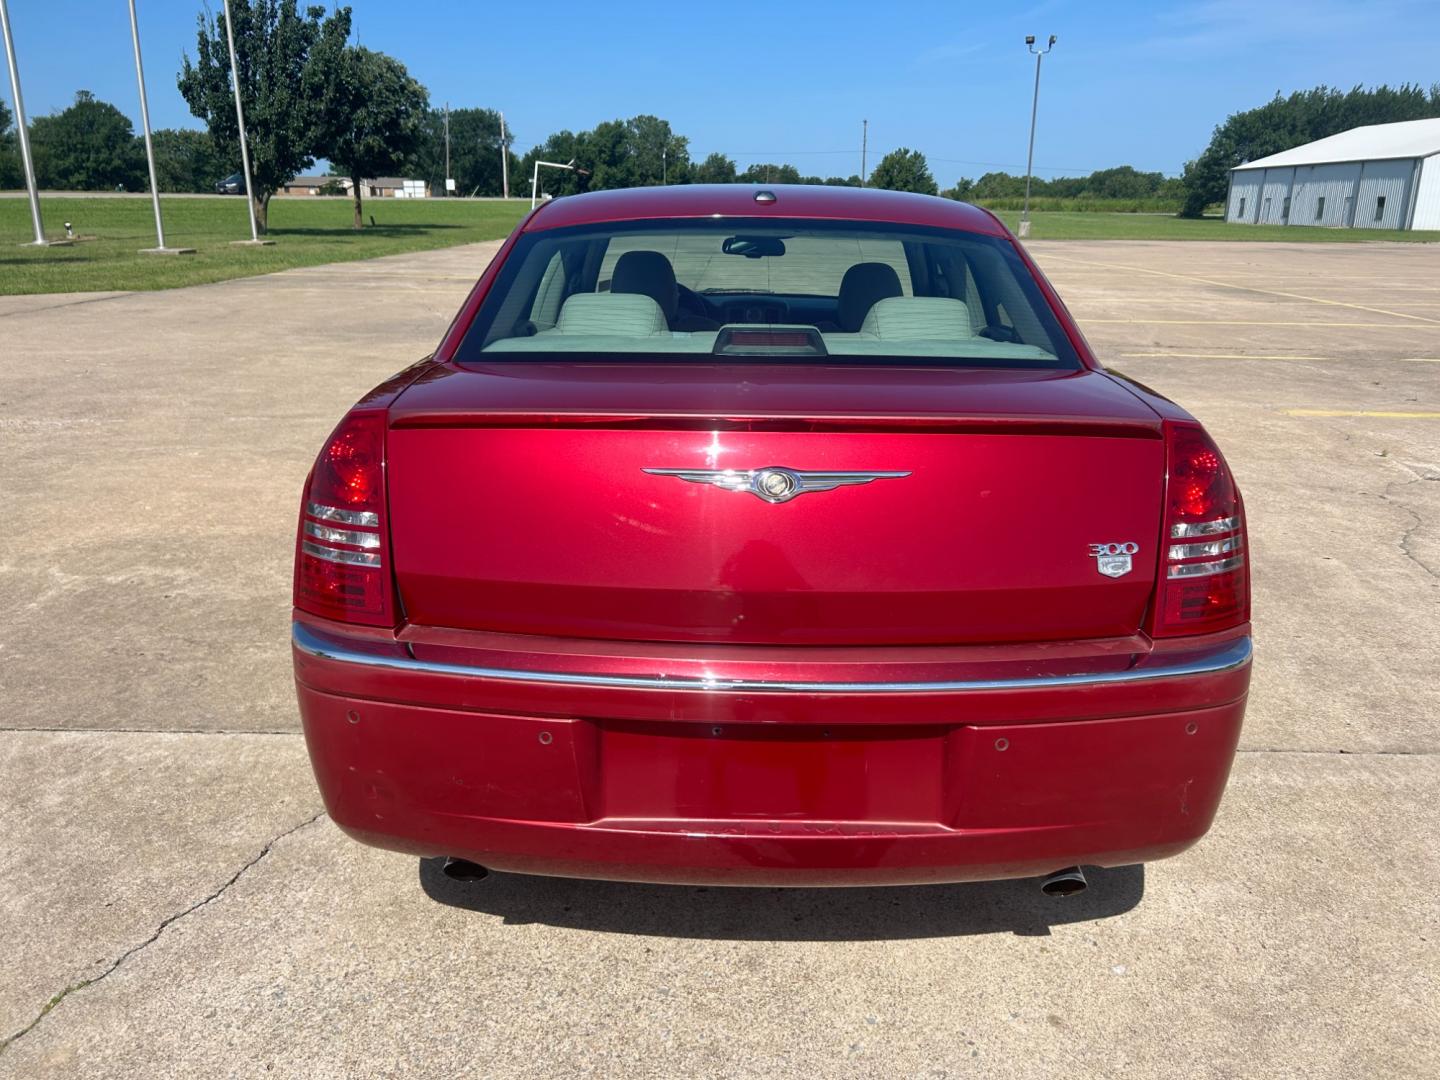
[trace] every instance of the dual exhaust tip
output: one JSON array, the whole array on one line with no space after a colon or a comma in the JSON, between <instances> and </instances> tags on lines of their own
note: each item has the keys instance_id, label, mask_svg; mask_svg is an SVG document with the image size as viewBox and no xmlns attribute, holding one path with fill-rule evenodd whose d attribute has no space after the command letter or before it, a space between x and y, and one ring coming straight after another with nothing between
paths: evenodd
<instances>
[{"instance_id":1,"label":"dual exhaust tip","mask_svg":"<svg viewBox=\"0 0 1440 1080\"><path fill-rule=\"evenodd\" d=\"M1080 866L1073 866L1048 875L1041 882L1041 892L1050 897L1065 897L1075 895L1086 890L1089 884Z\"/></svg>"},{"instance_id":2,"label":"dual exhaust tip","mask_svg":"<svg viewBox=\"0 0 1440 1080\"><path fill-rule=\"evenodd\" d=\"M1041 892L1052 897L1067 897L1083 892L1089 885L1081 867L1075 866L1052 873L1041 880ZM442 865L442 872L447 878L459 882L476 882L486 878L490 872L484 866L468 860L448 856Z\"/></svg>"},{"instance_id":3,"label":"dual exhaust tip","mask_svg":"<svg viewBox=\"0 0 1440 1080\"><path fill-rule=\"evenodd\" d=\"M458 882L473 882L485 879L489 873L487 868L475 862L455 857L446 857L440 871L448 878Z\"/></svg>"}]
</instances>

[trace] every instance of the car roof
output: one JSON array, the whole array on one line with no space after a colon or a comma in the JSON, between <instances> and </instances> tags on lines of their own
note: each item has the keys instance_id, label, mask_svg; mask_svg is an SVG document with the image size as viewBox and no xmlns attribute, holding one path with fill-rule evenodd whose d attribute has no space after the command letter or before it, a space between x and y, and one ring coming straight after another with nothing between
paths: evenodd
<instances>
[{"instance_id":1,"label":"car roof","mask_svg":"<svg viewBox=\"0 0 1440 1080\"><path fill-rule=\"evenodd\" d=\"M526 231L639 220L724 217L824 219L929 226L1000 236L1007 232L992 214L972 205L945 198L885 190L844 186L720 184L659 186L602 191L558 198L544 204L526 223ZM756 201L760 192L772 193L774 201Z\"/></svg>"}]
</instances>

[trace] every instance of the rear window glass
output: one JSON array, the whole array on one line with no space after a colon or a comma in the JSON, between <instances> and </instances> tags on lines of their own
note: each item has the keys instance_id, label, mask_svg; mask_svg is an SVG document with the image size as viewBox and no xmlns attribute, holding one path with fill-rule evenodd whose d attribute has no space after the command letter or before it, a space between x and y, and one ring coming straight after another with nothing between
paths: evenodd
<instances>
[{"instance_id":1,"label":"rear window glass","mask_svg":"<svg viewBox=\"0 0 1440 1080\"><path fill-rule=\"evenodd\" d=\"M462 362L644 359L679 362L724 358L747 361L1076 368L1080 363L1026 267L1006 240L964 232L862 223L730 218L631 222L532 232L520 237L461 344L456 359Z\"/></svg>"}]
</instances>

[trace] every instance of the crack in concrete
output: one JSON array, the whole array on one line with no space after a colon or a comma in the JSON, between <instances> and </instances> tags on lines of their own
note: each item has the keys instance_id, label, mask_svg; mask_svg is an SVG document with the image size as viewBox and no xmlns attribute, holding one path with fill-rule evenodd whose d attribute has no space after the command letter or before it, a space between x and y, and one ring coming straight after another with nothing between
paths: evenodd
<instances>
[{"instance_id":1,"label":"crack in concrete","mask_svg":"<svg viewBox=\"0 0 1440 1080\"><path fill-rule=\"evenodd\" d=\"M1398 544L1403 554L1433 578L1440 579L1440 573L1430 566L1412 550L1411 543L1414 534L1426 524L1422 515L1413 507L1390 494L1393 489L1406 487L1428 480L1440 480L1440 476L1417 476L1409 480L1391 482L1380 495L1380 499L1392 503L1411 515L1413 523L1401 533Z\"/></svg>"},{"instance_id":2,"label":"crack in concrete","mask_svg":"<svg viewBox=\"0 0 1440 1080\"><path fill-rule=\"evenodd\" d=\"M216 890L182 910L167 916L145 940L127 950L109 964L106 969L94 977L81 980L66 987L52 997L27 1025L0 1041L0 1057L15 1043L36 1028L48 1014L69 996L103 981L131 958L155 943L169 926L220 898L228 890L248 871L264 859L279 841L313 824L326 814L322 811L272 837L255 856L246 862Z\"/></svg>"}]
</instances>

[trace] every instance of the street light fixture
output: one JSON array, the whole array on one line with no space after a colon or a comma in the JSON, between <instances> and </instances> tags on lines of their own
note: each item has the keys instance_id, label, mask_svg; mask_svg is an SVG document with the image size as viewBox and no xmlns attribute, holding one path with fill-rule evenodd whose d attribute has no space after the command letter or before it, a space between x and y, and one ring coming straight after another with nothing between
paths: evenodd
<instances>
[{"instance_id":1,"label":"street light fixture","mask_svg":"<svg viewBox=\"0 0 1440 1080\"><path fill-rule=\"evenodd\" d=\"M1022 215L1019 226L1019 237L1028 237L1030 229L1029 206L1033 168L1033 152L1038 104L1041 64L1044 55L1048 54L1057 42L1057 37L1051 34L1043 51L1035 48L1036 39L1035 35L1027 35L1025 41L1028 51L1036 57L1036 70L1027 162L1026 185Z\"/></svg>"},{"instance_id":2,"label":"street light fixture","mask_svg":"<svg viewBox=\"0 0 1440 1080\"><path fill-rule=\"evenodd\" d=\"M538 198L538 179L540 168L545 167L575 172L579 176L590 176L590 170L577 167L577 159L572 158L569 162L564 164L536 160L532 177L532 192L531 209L533 210L537 204Z\"/></svg>"}]
</instances>

